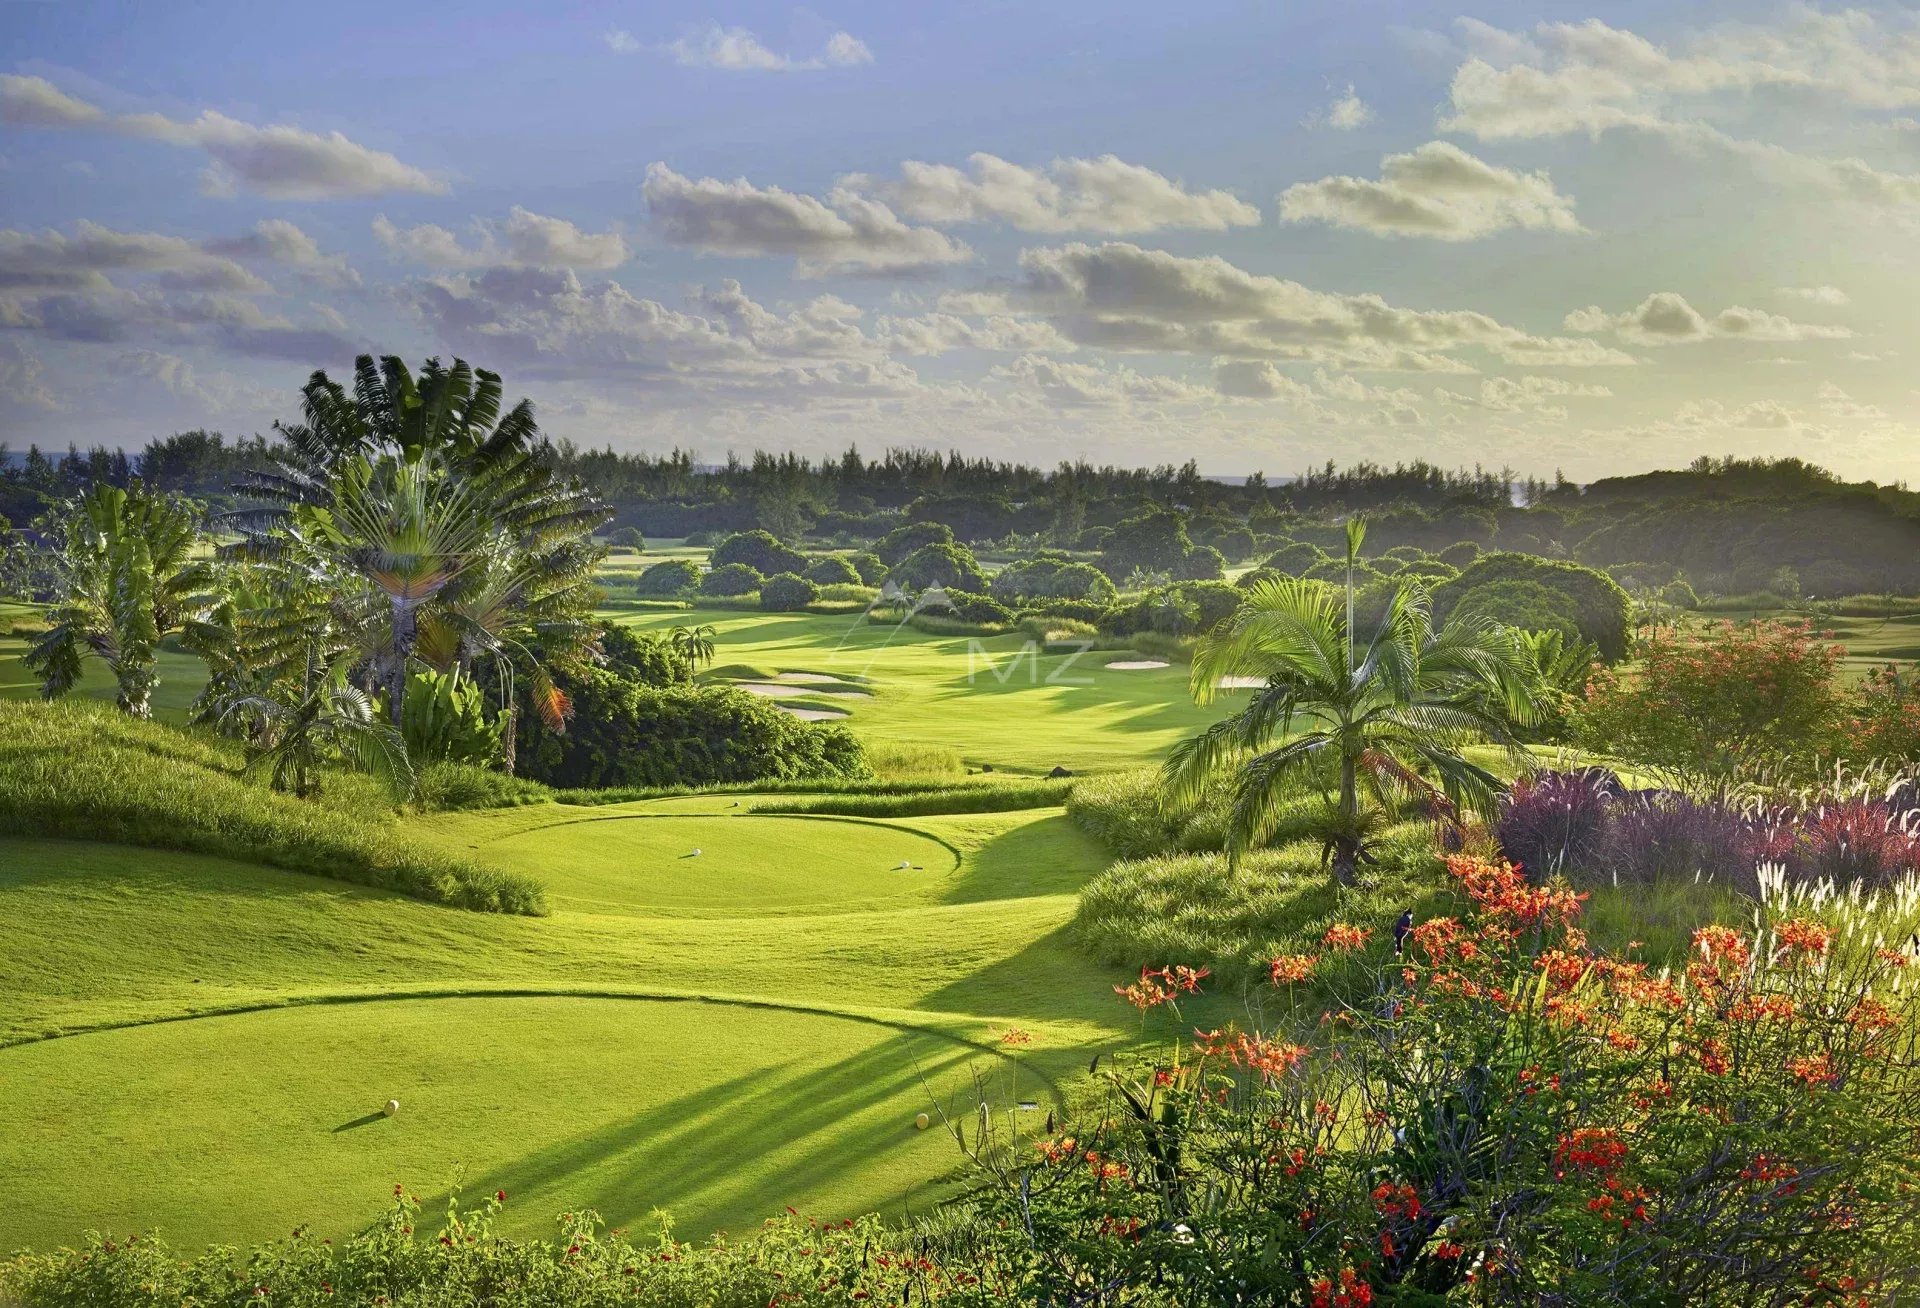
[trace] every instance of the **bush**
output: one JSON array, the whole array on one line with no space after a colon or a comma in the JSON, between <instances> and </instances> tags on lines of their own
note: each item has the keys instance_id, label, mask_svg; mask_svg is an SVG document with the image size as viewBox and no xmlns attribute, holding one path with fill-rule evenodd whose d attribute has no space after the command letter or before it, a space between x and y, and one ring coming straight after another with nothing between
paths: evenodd
<instances>
[{"instance_id":1,"label":"bush","mask_svg":"<svg viewBox=\"0 0 1920 1308\"><path fill-rule=\"evenodd\" d=\"M1565 773L1543 772L1518 779L1501 802L1493 833L1504 856L1536 882L1600 866L1611 818L1610 801L1618 789L1618 779L1602 768Z\"/></svg>"},{"instance_id":2,"label":"bush","mask_svg":"<svg viewBox=\"0 0 1920 1308\"><path fill-rule=\"evenodd\" d=\"M1432 595L1436 623L1445 623L1455 607L1477 588L1503 582L1531 582L1560 593L1573 614L1580 636L1598 647L1603 657L1612 662L1625 656L1631 639L1632 605L1625 591L1606 574L1578 564L1519 553L1497 552L1482 555L1466 566L1459 576L1435 588ZM1454 562L1443 550L1442 560Z\"/></svg>"},{"instance_id":3,"label":"bush","mask_svg":"<svg viewBox=\"0 0 1920 1308\"><path fill-rule=\"evenodd\" d=\"M462 675L457 665L444 675L424 667L409 672L399 724L409 762L416 766L440 761L488 766L501 758L505 721L500 715L489 713L481 686L474 679Z\"/></svg>"},{"instance_id":4,"label":"bush","mask_svg":"<svg viewBox=\"0 0 1920 1308\"><path fill-rule=\"evenodd\" d=\"M1740 627L1721 623L1695 635L1671 635L1647 642L1638 671L1630 678L1605 669L1596 670L1575 721L1578 738L1588 747L1661 770L1688 787L1723 788L1755 763L1808 769L1830 740L1843 707L1836 676L1843 650L1798 624L1761 623Z\"/></svg>"},{"instance_id":5,"label":"bush","mask_svg":"<svg viewBox=\"0 0 1920 1308\"><path fill-rule=\"evenodd\" d=\"M634 584L636 594L648 596L678 596L694 590L700 583L701 577L699 566L689 560L666 560L649 566L641 572Z\"/></svg>"},{"instance_id":6,"label":"bush","mask_svg":"<svg viewBox=\"0 0 1920 1308\"><path fill-rule=\"evenodd\" d=\"M1272 571L1293 576L1301 576L1315 566L1329 561L1329 556L1316 545L1303 542L1292 542L1274 551L1261 566Z\"/></svg>"},{"instance_id":7,"label":"bush","mask_svg":"<svg viewBox=\"0 0 1920 1308\"><path fill-rule=\"evenodd\" d=\"M0 700L0 834L64 837L191 852L245 861L380 888L459 908L526 914L544 913L544 892L532 878L492 869L401 835L389 806L373 794L368 779L346 774L328 775L322 802L297 799L242 779L243 755L237 744L209 734L136 721L104 705L79 701L39 704Z\"/></svg>"},{"instance_id":8,"label":"bush","mask_svg":"<svg viewBox=\"0 0 1920 1308\"><path fill-rule=\"evenodd\" d=\"M1447 621L1507 626L1529 631L1559 631L1569 638L1580 639L1580 627L1573 603L1565 593L1531 581L1502 581L1481 586L1467 592L1452 609Z\"/></svg>"},{"instance_id":9,"label":"bush","mask_svg":"<svg viewBox=\"0 0 1920 1308\"><path fill-rule=\"evenodd\" d=\"M860 583L869 586L879 586L887 578L888 568L878 555L868 552L859 552L850 556L849 562L857 572Z\"/></svg>"},{"instance_id":10,"label":"bush","mask_svg":"<svg viewBox=\"0 0 1920 1308\"><path fill-rule=\"evenodd\" d=\"M875 542L873 553L889 568L896 567L911 554L929 545L954 545L955 539L951 528L940 522L921 521L905 524L892 530Z\"/></svg>"},{"instance_id":11,"label":"bush","mask_svg":"<svg viewBox=\"0 0 1920 1308\"><path fill-rule=\"evenodd\" d=\"M1758 894L1757 859L1752 828L1743 814L1722 801L1697 799L1673 790L1629 794L1615 808L1607 825L1605 845L1586 881L1628 886L1677 881L1710 881L1749 895Z\"/></svg>"},{"instance_id":12,"label":"bush","mask_svg":"<svg viewBox=\"0 0 1920 1308\"><path fill-rule=\"evenodd\" d=\"M765 779L863 776L867 770L858 741L842 725L806 723L763 699L725 685L696 688L646 686L607 671L592 671L564 680L575 710L564 735L543 732L522 721L520 763L524 774L560 788L696 785Z\"/></svg>"},{"instance_id":13,"label":"bush","mask_svg":"<svg viewBox=\"0 0 1920 1308\"><path fill-rule=\"evenodd\" d=\"M638 633L632 628L615 624L601 626L598 639L604 666L630 680L657 687L689 684L693 679L693 666L663 635Z\"/></svg>"},{"instance_id":14,"label":"bush","mask_svg":"<svg viewBox=\"0 0 1920 1308\"><path fill-rule=\"evenodd\" d=\"M1278 993L1256 1026L1202 1031L1175 1055L1108 1068L1107 1090L1050 1139L1020 1143L981 1191L983 1225L1032 1270L1016 1298L1068 1303L1079 1286L1168 1286L1170 1303L1383 1304L1773 1303L1783 1284L1827 1304L1907 1301L1917 1289L1906 1190L1920 1087L1913 1075L1915 988L1899 985L1906 954L1877 948L1876 924L1855 917L1839 928L1769 906L1752 933L1718 925L1699 930L1685 973L1668 976L1635 959L1595 952L1575 923L1580 902L1563 887L1532 887L1500 865L1458 857L1448 867L1466 912L1416 912L1402 950L1393 947L1391 903L1330 921L1318 942L1272 959ZM1206 984L1188 956L1164 956L1122 992L1160 1032L1192 1028L1179 1003ZM1333 982L1359 998L1327 1023L1299 986ZM1164 922L1211 900L1204 887L1171 902Z\"/></svg>"},{"instance_id":15,"label":"bush","mask_svg":"<svg viewBox=\"0 0 1920 1308\"><path fill-rule=\"evenodd\" d=\"M745 595L758 590L764 581L762 574L744 563L731 563L712 569L700 582L700 593L711 596L728 597Z\"/></svg>"},{"instance_id":16,"label":"bush","mask_svg":"<svg viewBox=\"0 0 1920 1308\"><path fill-rule=\"evenodd\" d=\"M812 581L790 573L783 573L768 577L760 587L760 604L763 610L774 612L791 612L803 610L818 598L819 590Z\"/></svg>"},{"instance_id":17,"label":"bush","mask_svg":"<svg viewBox=\"0 0 1920 1308\"><path fill-rule=\"evenodd\" d=\"M1192 581L1179 584L1174 590L1183 601L1193 606L1195 614L1195 630L1206 631L1237 610L1245 594L1234 586L1223 581Z\"/></svg>"},{"instance_id":18,"label":"bush","mask_svg":"<svg viewBox=\"0 0 1920 1308\"><path fill-rule=\"evenodd\" d=\"M970 594L963 591L948 590L946 603L930 605L923 611L936 614L949 613L964 623L985 626L989 625L1002 626L1011 624L1014 620L1013 613L995 600L985 595Z\"/></svg>"},{"instance_id":19,"label":"bush","mask_svg":"<svg viewBox=\"0 0 1920 1308\"><path fill-rule=\"evenodd\" d=\"M413 803L423 812L497 809L549 802L555 798L555 792L543 784L490 769L466 764L449 762L432 764L416 770Z\"/></svg>"},{"instance_id":20,"label":"bush","mask_svg":"<svg viewBox=\"0 0 1920 1308\"><path fill-rule=\"evenodd\" d=\"M888 579L905 590L915 591L936 585L948 590L982 595L987 589L987 580L970 549L949 543L935 543L920 547L892 568Z\"/></svg>"},{"instance_id":21,"label":"bush","mask_svg":"<svg viewBox=\"0 0 1920 1308\"><path fill-rule=\"evenodd\" d=\"M646 542L643 533L635 527L628 526L615 529L608 538L611 545L638 553L645 552Z\"/></svg>"},{"instance_id":22,"label":"bush","mask_svg":"<svg viewBox=\"0 0 1920 1308\"><path fill-rule=\"evenodd\" d=\"M1482 547L1475 541L1460 541L1438 551L1435 555L1437 559L1456 568L1463 569L1474 563L1483 553Z\"/></svg>"},{"instance_id":23,"label":"bush","mask_svg":"<svg viewBox=\"0 0 1920 1308\"><path fill-rule=\"evenodd\" d=\"M1040 557L1015 562L1004 568L991 579L990 592L1003 603L1011 604L1034 599L1063 599L1101 603L1111 602L1117 593L1112 582L1103 572L1089 564L1056 557Z\"/></svg>"},{"instance_id":24,"label":"bush","mask_svg":"<svg viewBox=\"0 0 1920 1308\"><path fill-rule=\"evenodd\" d=\"M1211 546L1196 546L1172 566L1171 574L1176 580L1189 581L1203 581L1216 580L1224 577L1227 561L1221 551Z\"/></svg>"},{"instance_id":25,"label":"bush","mask_svg":"<svg viewBox=\"0 0 1920 1308\"><path fill-rule=\"evenodd\" d=\"M819 558L810 563L804 574L805 579L819 586L846 584L866 584L861 574L854 564L844 557L836 555L827 555Z\"/></svg>"},{"instance_id":26,"label":"bush","mask_svg":"<svg viewBox=\"0 0 1920 1308\"><path fill-rule=\"evenodd\" d=\"M735 564L743 565L762 575L803 572L808 564L805 557L761 528L730 535L713 548L709 564L716 570Z\"/></svg>"}]
</instances>

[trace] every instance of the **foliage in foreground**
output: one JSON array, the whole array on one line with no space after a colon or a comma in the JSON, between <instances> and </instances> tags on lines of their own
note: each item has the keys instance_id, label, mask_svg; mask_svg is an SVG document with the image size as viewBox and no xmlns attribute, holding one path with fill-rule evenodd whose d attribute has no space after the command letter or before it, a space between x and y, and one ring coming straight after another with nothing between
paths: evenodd
<instances>
[{"instance_id":1,"label":"foliage in foreground","mask_svg":"<svg viewBox=\"0 0 1920 1308\"><path fill-rule=\"evenodd\" d=\"M380 888L455 907L525 914L544 912L539 883L521 875L494 870L408 839L396 828L389 798L365 779L339 773L329 779L327 805L312 804L245 781L240 746L210 735L136 721L93 701L39 704L0 700L0 834L50 836L106 841L234 858Z\"/></svg>"},{"instance_id":2,"label":"foliage in foreground","mask_svg":"<svg viewBox=\"0 0 1920 1308\"><path fill-rule=\"evenodd\" d=\"M1208 1031L1154 1063L1110 1075L1111 1098L1073 1134L976 1150L1000 1181L982 1199L1004 1263L1024 1266L1028 1297L1051 1303L1496 1304L1863 1304L1906 1301L1920 1286L1920 1252L1910 1219L1920 1079L1914 987L1900 985L1914 956L1875 935L1874 904L1823 922L1812 904L1774 900L1750 932L1714 925L1695 932L1693 959L1678 976L1588 948L1571 889L1532 885L1507 866L1459 856L1448 867L1472 909L1398 927L1391 957L1369 928L1333 923L1316 950L1273 958L1270 975L1283 994L1370 954L1374 981L1366 996L1319 1019ZM1146 1011L1198 990L1205 972L1178 965L1145 970L1124 996Z\"/></svg>"},{"instance_id":3,"label":"foliage in foreground","mask_svg":"<svg viewBox=\"0 0 1920 1308\"><path fill-rule=\"evenodd\" d=\"M300 1230L287 1240L245 1251L217 1247L188 1259L156 1237L91 1238L79 1249L0 1260L0 1302L28 1308L158 1308L189 1304L207 1308L346 1304L415 1308L486 1305L490 1308L551 1308L555 1305L632 1305L650 1308L760 1308L772 1304L843 1305L939 1301L979 1279L972 1272L949 1272L917 1250L924 1242L888 1228L875 1216L828 1225L791 1217L770 1222L752 1237L693 1245L673 1241L665 1221L653 1240L605 1231L592 1213L566 1213L553 1240L517 1240L496 1235L493 1228L506 1196L500 1192L466 1213L452 1203L438 1233L427 1235L416 1200L397 1188L393 1203L380 1222L337 1245Z\"/></svg>"}]
</instances>

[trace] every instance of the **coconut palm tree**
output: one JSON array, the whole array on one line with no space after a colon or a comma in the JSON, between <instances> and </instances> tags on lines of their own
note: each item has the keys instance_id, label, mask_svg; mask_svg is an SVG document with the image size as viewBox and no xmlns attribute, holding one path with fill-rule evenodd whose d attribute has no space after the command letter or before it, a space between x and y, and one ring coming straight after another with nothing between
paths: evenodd
<instances>
[{"instance_id":1,"label":"coconut palm tree","mask_svg":"<svg viewBox=\"0 0 1920 1308\"><path fill-rule=\"evenodd\" d=\"M671 628L668 634L671 648L685 660L690 667L696 669L703 663L710 663L715 655L717 630L711 624L701 624L694 627L678 626Z\"/></svg>"},{"instance_id":2,"label":"coconut palm tree","mask_svg":"<svg viewBox=\"0 0 1920 1308\"><path fill-rule=\"evenodd\" d=\"M1191 686L1197 703L1211 702L1223 677L1257 677L1261 682L1243 709L1177 746L1164 766L1164 780L1175 799L1191 803L1220 770L1233 768L1227 851L1233 862L1271 835L1285 800L1302 781L1317 777L1327 803L1323 851L1340 883L1351 884L1368 855L1370 830L1402 799L1423 798L1441 812L1489 808L1500 783L1461 752L1468 743L1486 739L1518 750L1514 729L1534 721L1543 707L1537 665L1512 632L1461 623L1436 632L1425 592L1416 581L1394 587L1370 632L1356 632L1351 571L1365 527L1349 526L1349 581L1344 591L1321 581L1279 578L1254 585L1240 609L1203 637L1192 661Z\"/></svg>"},{"instance_id":3,"label":"coconut palm tree","mask_svg":"<svg viewBox=\"0 0 1920 1308\"><path fill-rule=\"evenodd\" d=\"M99 483L57 512L54 530L64 533L53 559L57 598L51 610L49 630L35 639L23 661L42 678L42 694L50 699L65 695L80 678L87 652L103 659L117 680L117 705L131 717L149 718L153 691L158 686L157 653L161 639L177 631L192 631L216 602L212 562L199 554L202 539L194 509L184 500L147 490L137 481L127 489Z\"/></svg>"}]
</instances>

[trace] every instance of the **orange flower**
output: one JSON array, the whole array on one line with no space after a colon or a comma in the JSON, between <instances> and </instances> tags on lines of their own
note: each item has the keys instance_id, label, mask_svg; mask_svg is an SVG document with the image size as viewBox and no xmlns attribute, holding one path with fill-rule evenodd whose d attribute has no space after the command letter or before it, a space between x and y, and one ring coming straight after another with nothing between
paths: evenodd
<instances>
[{"instance_id":1,"label":"orange flower","mask_svg":"<svg viewBox=\"0 0 1920 1308\"><path fill-rule=\"evenodd\" d=\"M1322 937L1322 943L1336 952L1347 952L1360 950L1366 946L1372 934L1371 929L1340 923L1335 923L1327 928Z\"/></svg>"},{"instance_id":2,"label":"orange flower","mask_svg":"<svg viewBox=\"0 0 1920 1308\"><path fill-rule=\"evenodd\" d=\"M1271 982L1276 985L1304 982L1310 979L1317 962L1314 957L1305 955L1283 955L1272 959L1269 970Z\"/></svg>"}]
</instances>

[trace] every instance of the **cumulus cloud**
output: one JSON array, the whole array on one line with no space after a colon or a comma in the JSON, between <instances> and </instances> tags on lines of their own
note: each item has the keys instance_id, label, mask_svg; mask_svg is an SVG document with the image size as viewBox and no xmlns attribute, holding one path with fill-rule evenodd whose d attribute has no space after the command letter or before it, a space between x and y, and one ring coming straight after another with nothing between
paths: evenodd
<instances>
[{"instance_id":1,"label":"cumulus cloud","mask_svg":"<svg viewBox=\"0 0 1920 1308\"><path fill-rule=\"evenodd\" d=\"M387 153L358 144L338 132L318 133L286 125L263 126L246 123L208 109L188 122L155 113L114 114L62 92L45 79L34 76L0 75L0 122L25 127L85 129L153 140L204 152L211 162L203 174L204 189L214 195L230 195L243 190L271 198L303 200L353 198L396 192L438 194L447 191L445 183Z\"/></svg>"},{"instance_id":2,"label":"cumulus cloud","mask_svg":"<svg viewBox=\"0 0 1920 1308\"><path fill-rule=\"evenodd\" d=\"M110 273L151 275L156 282L177 289L255 294L271 289L267 283L224 254L179 237L150 233L122 232L81 219L70 236L54 231L31 233L15 230L0 231L0 294L24 291L95 291L111 288Z\"/></svg>"},{"instance_id":3,"label":"cumulus cloud","mask_svg":"<svg viewBox=\"0 0 1920 1308\"><path fill-rule=\"evenodd\" d=\"M1604 385L1577 383L1560 378L1533 375L1489 377L1482 380L1476 394L1443 389L1436 390L1434 399L1455 407L1478 408L1502 414L1521 414L1557 421L1568 417L1568 409L1562 401L1569 397L1592 398L1611 397L1613 391Z\"/></svg>"},{"instance_id":4,"label":"cumulus cloud","mask_svg":"<svg viewBox=\"0 0 1920 1308\"><path fill-rule=\"evenodd\" d=\"M1761 178L1780 185L1815 188L1832 196L1875 207L1920 207L1920 175L1884 171L1859 158L1810 156L1772 143L1735 138L1706 120L1717 100L1736 105L1765 90L1784 91L1855 107L1887 109L1920 104L1920 39L1911 20L1886 19L1858 11L1830 15L1799 7L1780 25L1728 24L1698 32L1679 53L1592 18L1583 23L1543 23L1531 33L1506 32L1463 19L1461 29L1471 54L1455 71L1441 127L1489 141L1632 130L1658 135L1685 149L1717 149L1750 164Z\"/></svg>"},{"instance_id":5,"label":"cumulus cloud","mask_svg":"<svg viewBox=\"0 0 1920 1308\"><path fill-rule=\"evenodd\" d=\"M994 368L990 376L1061 407L1108 406L1205 402L1213 393L1206 387L1168 376L1147 374L1122 365L1109 367L1054 359L1036 355L1024 355L1011 363Z\"/></svg>"},{"instance_id":6,"label":"cumulus cloud","mask_svg":"<svg viewBox=\"0 0 1920 1308\"><path fill-rule=\"evenodd\" d=\"M15 408L54 411L60 406L46 381L44 365L38 356L16 341L0 338L0 408Z\"/></svg>"},{"instance_id":7,"label":"cumulus cloud","mask_svg":"<svg viewBox=\"0 0 1920 1308\"><path fill-rule=\"evenodd\" d=\"M601 41L616 54L634 54L652 48L672 57L680 66L743 72L813 70L869 64L875 60L869 45L846 31L837 31L828 38L818 55L802 58L774 51L749 29L712 24L655 47L650 47L625 30L615 29L604 34Z\"/></svg>"},{"instance_id":8,"label":"cumulus cloud","mask_svg":"<svg viewBox=\"0 0 1920 1308\"><path fill-rule=\"evenodd\" d=\"M1045 169L1023 166L981 151L968 157L968 169L913 160L902 164L899 178L883 180L859 173L840 179L843 188L880 197L908 218L933 224L1000 223L1025 231L1127 234L1174 228L1220 231L1259 223L1259 210L1225 190L1194 191L1152 169L1124 161L1111 154L1092 159L1058 158Z\"/></svg>"},{"instance_id":9,"label":"cumulus cloud","mask_svg":"<svg viewBox=\"0 0 1920 1308\"><path fill-rule=\"evenodd\" d=\"M710 254L756 257L779 256L795 258L798 276L815 277L833 274L901 274L969 261L975 256L969 247L934 229L908 225L885 204L842 186L831 191L826 202L776 187L757 187L742 177L731 182L683 177L662 162L649 166L642 189L654 229L664 240Z\"/></svg>"},{"instance_id":10,"label":"cumulus cloud","mask_svg":"<svg viewBox=\"0 0 1920 1308\"><path fill-rule=\"evenodd\" d=\"M1455 352L1478 348L1506 360L1536 365L1586 366L1631 364L1632 356L1585 339L1536 337L1480 312L1460 310L1409 310L1392 305L1375 294L1328 294L1288 280L1250 273L1217 256L1187 258L1126 243L1078 244L1025 250L1021 257L1023 280L1009 295L1021 307L1049 318L1067 337L1083 345L1125 351L1195 353L1239 359L1303 359L1360 368L1440 372L1474 372Z\"/></svg>"},{"instance_id":11,"label":"cumulus cloud","mask_svg":"<svg viewBox=\"0 0 1920 1308\"><path fill-rule=\"evenodd\" d=\"M475 220L476 241L465 245L455 233L437 225L423 224L401 229L381 214L373 220L373 232L392 256L428 266L448 268L495 266L562 267L612 269L626 262L631 254L626 240L616 232L586 233L567 220L536 214L515 205L503 223Z\"/></svg>"},{"instance_id":12,"label":"cumulus cloud","mask_svg":"<svg viewBox=\"0 0 1920 1308\"><path fill-rule=\"evenodd\" d=\"M1434 140L1410 152L1384 157L1379 180L1340 175L1293 185L1280 195L1281 218L1295 222L1321 222L1387 236L1414 236L1456 241L1480 238L1512 227L1574 233L1582 231L1570 198L1559 193L1545 172L1518 173L1488 163L1450 143Z\"/></svg>"},{"instance_id":13,"label":"cumulus cloud","mask_svg":"<svg viewBox=\"0 0 1920 1308\"><path fill-rule=\"evenodd\" d=\"M907 355L930 356L961 350L1008 352L1073 353L1078 347L1045 320L998 315L972 320L947 312L935 312L914 316L882 316L877 327L880 338L890 350Z\"/></svg>"},{"instance_id":14,"label":"cumulus cloud","mask_svg":"<svg viewBox=\"0 0 1920 1308\"><path fill-rule=\"evenodd\" d=\"M1666 345L1716 339L1738 339L1772 342L1785 342L1849 338L1854 333L1842 326L1800 323L1766 311L1732 305L1707 318L1677 292L1664 291L1651 294L1636 307L1623 313L1611 314L1594 305L1570 312L1563 323L1569 330L1587 333L1611 332L1628 341L1643 345Z\"/></svg>"}]
</instances>

